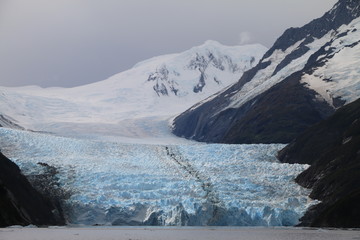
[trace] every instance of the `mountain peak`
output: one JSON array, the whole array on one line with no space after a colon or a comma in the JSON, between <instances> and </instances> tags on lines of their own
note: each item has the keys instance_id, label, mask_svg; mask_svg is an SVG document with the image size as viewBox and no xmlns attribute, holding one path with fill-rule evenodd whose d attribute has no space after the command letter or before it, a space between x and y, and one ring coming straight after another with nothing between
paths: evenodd
<instances>
[{"instance_id":1,"label":"mountain peak","mask_svg":"<svg viewBox=\"0 0 360 240\"><path fill-rule=\"evenodd\" d=\"M235 48L244 49L248 48L252 49L253 48L261 48L265 49L266 47L261 44L257 43L253 44L237 45L233 45L229 46L230 45L225 45L217 41L213 40L206 40L203 44L195 47L193 48L217 49Z\"/></svg>"},{"instance_id":2,"label":"mountain peak","mask_svg":"<svg viewBox=\"0 0 360 240\"><path fill-rule=\"evenodd\" d=\"M206 40L203 45L204 46L217 46L215 47L219 46L223 46L220 42L213 40Z\"/></svg>"},{"instance_id":3,"label":"mountain peak","mask_svg":"<svg viewBox=\"0 0 360 240\"><path fill-rule=\"evenodd\" d=\"M341 17L345 19L346 21L346 18L344 18L344 15L346 15L351 18L356 18L360 16L360 1L356 0L339 0L330 11L325 14L326 15L327 14L331 15L335 17Z\"/></svg>"},{"instance_id":4,"label":"mountain peak","mask_svg":"<svg viewBox=\"0 0 360 240\"><path fill-rule=\"evenodd\" d=\"M190 49L190 51L211 51L220 49L221 50L229 47L225 45L224 45L217 41L213 40L206 40L203 44L196 46Z\"/></svg>"}]
</instances>

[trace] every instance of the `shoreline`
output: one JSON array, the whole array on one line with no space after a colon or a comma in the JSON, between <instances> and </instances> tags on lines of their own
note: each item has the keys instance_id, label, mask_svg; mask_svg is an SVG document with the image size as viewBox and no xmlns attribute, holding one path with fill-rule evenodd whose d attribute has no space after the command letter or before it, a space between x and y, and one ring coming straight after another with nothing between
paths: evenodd
<instances>
[{"instance_id":1,"label":"shoreline","mask_svg":"<svg viewBox=\"0 0 360 240\"><path fill-rule=\"evenodd\" d=\"M321 240L335 240L360 239L360 229L313 228L293 227L156 227L106 226L92 226L72 227L66 226L62 227L50 226L45 228L12 226L7 228L0 228L0 240L20 240L24 239L31 240L50 240L48 239L57 240L65 239L70 240L105 240L109 239L126 240L215 240L260 240L264 239L271 240L285 240L289 239L296 240L314 239Z\"/></svg>"}]
</instances>

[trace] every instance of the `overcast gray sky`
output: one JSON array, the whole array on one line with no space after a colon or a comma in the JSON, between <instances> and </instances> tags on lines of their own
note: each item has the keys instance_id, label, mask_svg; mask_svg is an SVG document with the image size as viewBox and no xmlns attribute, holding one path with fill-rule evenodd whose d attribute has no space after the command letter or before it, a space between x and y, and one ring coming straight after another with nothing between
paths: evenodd
<instances>
[{"instance_id":1,"label":"overcast gray sky","mask_svg":"<svg viewBox=\"0 0 360 240\"><path fill-rule=\"evenodd\" d=\"M261 43L269 48L287 27L300 27L313 19L321 16L335 4L338 0L0 0L0 85L5 86L38 85L45 87L54 86L70 87L102 80L112 75L130 68L138 62L154 56L170 53L181 52L211 39L226 45L235 45L249 43Z\"/></svg>"}]
</instances>

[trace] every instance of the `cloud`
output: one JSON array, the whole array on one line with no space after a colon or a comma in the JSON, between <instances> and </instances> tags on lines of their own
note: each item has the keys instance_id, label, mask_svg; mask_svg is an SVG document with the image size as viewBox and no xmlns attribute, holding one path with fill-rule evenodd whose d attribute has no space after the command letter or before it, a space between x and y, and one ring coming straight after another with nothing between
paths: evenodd
<instances>
[{"instance_id":1,"label":"cloud","mask_svg":"<svg viewBox=\"0 0 360 240\"><path fill-rule=\"evenodd\" d=\"M247 43L251 42L252 38L251 33L247 31L244 31L240 33L239 36L239 43L240 45L249 44Z\"/></svg>"}]
</instances>

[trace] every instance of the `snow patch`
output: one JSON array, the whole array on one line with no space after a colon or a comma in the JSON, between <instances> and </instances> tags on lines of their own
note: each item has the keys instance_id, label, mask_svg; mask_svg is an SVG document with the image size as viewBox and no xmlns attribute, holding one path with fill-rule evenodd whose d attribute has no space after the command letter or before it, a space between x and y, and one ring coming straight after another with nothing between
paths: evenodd
<instances>
[{"instance_id":1,"label":"snow patch","mask_svg":"<svg viewBox=\"0 0 360 240\"><path fill-rule=\"evenodd\" d=\"M307 84L307 87L314 90L325 100L333 107L333 99L340 98L348 103L356 100L360 95L360 84L359 80L360 72L359 67L360 45L359 41L360 39L360 31L349 31L349 29L355 29L360 28L360 18L357 18L348 25L344 25L340 27L332 42L328 49L332 49L332 56L328 58L324 66L317 68L312 75L303 75L302 82ZM338 36L346 32L348 34L338 37Z\"/></svg>"}]
</instances>

